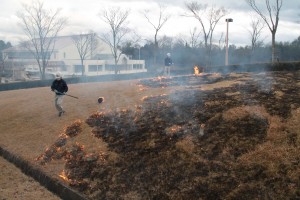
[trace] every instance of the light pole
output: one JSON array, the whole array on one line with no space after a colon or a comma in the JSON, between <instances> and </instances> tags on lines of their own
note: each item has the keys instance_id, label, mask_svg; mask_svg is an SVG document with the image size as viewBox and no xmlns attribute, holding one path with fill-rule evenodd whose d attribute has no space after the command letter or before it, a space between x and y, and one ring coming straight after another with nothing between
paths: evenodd
<instances>
[{"instance_id":1,"label":"light pole","mask_svg":"<svg viewBox=\"0 0 300 200\"><path fill-rule=\"evenodd\" d=\"M140 46L138 47L139 51L139 61L140 59L140 49L141 47Z\"/></svg>"},{"instance_id":2,"label":"light pole","mask_svg":"<svg viewBox=\"0 0 300 200\"><path fill-rule=\"evenodd\" d=\"M228 36L229 22L233 22L233 19L231 18L227 18L226 20L227 24L226 39L226 50L225 63L226 67L228 64Z\"/></svg>"}]
</instances>

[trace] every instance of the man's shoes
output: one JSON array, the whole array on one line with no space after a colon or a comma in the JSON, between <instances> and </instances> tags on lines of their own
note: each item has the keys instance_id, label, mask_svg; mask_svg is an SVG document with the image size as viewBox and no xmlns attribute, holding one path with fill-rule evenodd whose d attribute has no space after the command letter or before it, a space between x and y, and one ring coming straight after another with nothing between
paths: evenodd
<instances>
[{"instance_id":1,"label":"man's shoes","mask_svg":"<svg viewBox=\"0 0 300 200\"><path fill-rule=\"evenodd\" d=\"M58 116L61 117L65 112L66 111L60 111Z\"/></svg>"}]
</instances>

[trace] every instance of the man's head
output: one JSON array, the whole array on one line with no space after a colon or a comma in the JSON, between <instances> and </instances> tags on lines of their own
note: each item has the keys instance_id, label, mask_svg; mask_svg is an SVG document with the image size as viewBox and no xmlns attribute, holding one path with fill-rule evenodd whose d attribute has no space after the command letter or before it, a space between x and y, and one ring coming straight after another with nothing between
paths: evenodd
<instances>
[{"instance_id":1,"label":"man's head","mask_svg":"<svg viewBox=\"0 0 300 200\"><path fill-rule=\"evenodd\" d=\"M57 80L61 80L62 78L62 76L60 72L57 72L55 76L56 81Z\"/></svg>"},{"instance_id":2,"label":"man's head","mask_svg":"<svg viewBox=\"0 0 300 200\"><path fill-rule=\"evenodd\" d=\"M167 53L167 57L171 57L171 53Z\"/></svg>"}]
</instances>

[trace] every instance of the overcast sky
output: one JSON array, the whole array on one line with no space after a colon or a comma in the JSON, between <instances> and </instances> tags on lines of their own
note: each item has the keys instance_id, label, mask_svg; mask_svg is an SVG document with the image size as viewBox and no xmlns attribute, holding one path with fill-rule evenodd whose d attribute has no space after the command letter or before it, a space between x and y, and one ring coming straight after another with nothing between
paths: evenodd
<instances>
[{"instance_id":1,"label":"overcast sky","mask_svg":"<svg viewBox=\"0 0 300 200\"><path fill-rule=\"evenodd\" d=\"M171 37L184 36L189 39L190 32L195 26L200 31L200 24L195 18L183 17L182 14L186 13L184 4L186 0L92 0L44 0L46 8L54 10L61 7L60 16L68 18L68 24L59 35L80 34L92 30L98 33L105 32L109 30L107 25L103 22L99 16L100 10L106 7L118 6L124 9L130 9L130 14L128 20L128 26L133 29L146 40L154 38L154 30L147 21L140 13L146 9L149 9L154 21L156 20L155 16L159 11L159 4L166 6L166 12L170 13L172 16L159 32L159 38L165 35ZM198 0L198 2L205 3L219 7L222 6L230 12L218 24L214 33L214 41L218 43L223 33L223 40L226 33L226 18L232 18L233 22L229 24L229 43L234 44L238 46L243 45L250 45L250 39L249 32L251 19L257 16L251 8L246 4L244 0ZM0 13L0 40L9 41L14 45L18 44L19 40L24 39L24 34L18 23L20 22L16 13L22 9L22 3L31 4L33 0L1 0ZM300 34L300 0L283 0L283 5L280 14L280 21L276 36L276 41L294 41ZM269 43L271 37L269 29L265 28L263 35L265 43ZM272 2L276 0L269 0ZM263 2L263 0L257 0Z\"/></svg>"}]
</instances>

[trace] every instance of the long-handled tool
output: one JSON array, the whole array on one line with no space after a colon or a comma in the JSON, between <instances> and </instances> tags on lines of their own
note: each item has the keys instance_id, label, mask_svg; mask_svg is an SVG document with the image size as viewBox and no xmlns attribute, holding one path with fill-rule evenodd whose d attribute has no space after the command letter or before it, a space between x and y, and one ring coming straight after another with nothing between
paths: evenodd
<instances>
[{"instance_id":1,"label":"long-handled tool","mask_svg":"<svg viewBox=\"0 0 300 200\"><path fill-rule=\"evenodd\" d=\"M78 97L71 95L59 92L55 92L62 95L64 95L78 99L80 99Z\"/></svg>"},{"instance_id":2,"label":"long-handled tool","mask_svg":"<svg viewBox=\"0 0 300 200\"><path fill-rule=\"evenodd\" d=\"M69 96L74 98L79 99L79 97L74 96L66 94L63 95Z\"/></svg>"}]
</instances>

